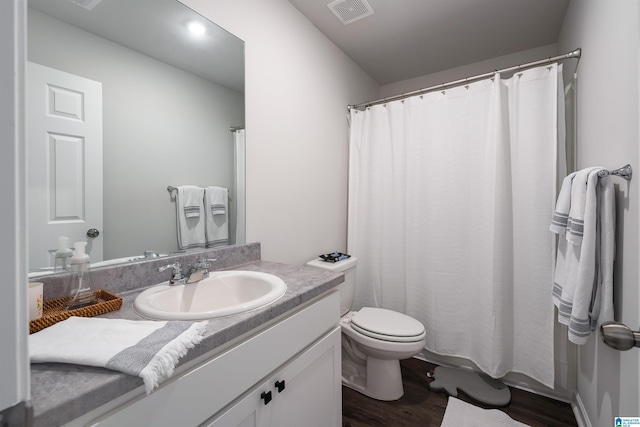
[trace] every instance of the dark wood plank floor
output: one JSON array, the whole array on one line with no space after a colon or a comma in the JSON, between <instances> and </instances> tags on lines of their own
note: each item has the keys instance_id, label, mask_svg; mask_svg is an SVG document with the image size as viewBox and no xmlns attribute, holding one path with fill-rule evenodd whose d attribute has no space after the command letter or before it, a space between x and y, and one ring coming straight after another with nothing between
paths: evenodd
<instances>
[{"instance_id":1,"label":"dark wood plank floor","mask_svg":"<svg viewBox=\"0 0 640 427\"><path fill-rule=\"evenodd\" d=\"M435 365L416 359L408 359L401 362L405 394L400 400L389 402L383 402L368 398L353 390L343 386L343 427L402 427L407 426L436 427L440 426L444 415L448 397L445 393L430 391L427 384L433 380L426 377L426 372L434 369ZM533 394L511 387L512 399L508 406L500 409L516 420L534 427L556 427L577 426L576 420L569 404ZM459 399L481 407L482 405L459 393Z\"/></svg>"}]
</instances>

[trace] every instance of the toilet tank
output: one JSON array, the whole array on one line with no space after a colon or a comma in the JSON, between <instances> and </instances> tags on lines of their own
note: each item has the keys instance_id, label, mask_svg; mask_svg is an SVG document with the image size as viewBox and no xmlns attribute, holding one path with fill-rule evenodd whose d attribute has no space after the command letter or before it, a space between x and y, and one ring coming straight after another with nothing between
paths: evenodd
<instances>
[{"instance_id":1,"label":"toilet tank","mask_svg":"<svg viewBox=\"0 0 640 427\"><path fill-rule=\"evenodd\" d=\"M342 316L350 310L352 306L355 293L356 267L357 263L357 258L353 256L350 258L333 263L324 261L319 257L305 264L310 267L318 268L334 272L339 272L344 273L345 277L344 282L337 286L340 293L341 306L340 309L340 316Z\"/></svg>"}]
</instances>

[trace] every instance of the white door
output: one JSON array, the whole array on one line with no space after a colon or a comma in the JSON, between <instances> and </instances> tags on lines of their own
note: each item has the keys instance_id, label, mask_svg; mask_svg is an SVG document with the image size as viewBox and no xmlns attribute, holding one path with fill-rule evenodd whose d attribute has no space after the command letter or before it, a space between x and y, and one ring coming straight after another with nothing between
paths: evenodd
<instances>
[{"instance_id":1,"label":"white door","mask_svg":"<svg viewBox=\"0 0 640 427\"><path fill-rule=\"evenodd\" d=\"M93 238L87 235L88 229L96 229L101 232L103 219L102 170L102 83L30 62L27 65L27 165L29 256L29 268L34 269L53 265L52 251L57 249L59 236L69 237L71 246L75 241L88 241L87 250L92 262L103 260L103 235Z\"/></svg>"}]
</instances>

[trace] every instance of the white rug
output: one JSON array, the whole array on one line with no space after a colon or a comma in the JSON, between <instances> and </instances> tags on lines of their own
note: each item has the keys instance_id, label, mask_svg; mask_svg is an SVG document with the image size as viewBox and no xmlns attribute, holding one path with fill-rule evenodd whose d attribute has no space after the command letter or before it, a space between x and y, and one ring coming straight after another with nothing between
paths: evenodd
<instances>
[{"instance_id":1,"label":"white rug","mask_svg":"<svg viewBox=\"0 0 640 427\"><path fill-rule=\"evenodd\" d=\"M526 424L513 420L505 413L496 409L487 410L467 403L463 401L450 396L447 405L445 413L441 427L531 427Z\"/></svg>"}]
</instances>

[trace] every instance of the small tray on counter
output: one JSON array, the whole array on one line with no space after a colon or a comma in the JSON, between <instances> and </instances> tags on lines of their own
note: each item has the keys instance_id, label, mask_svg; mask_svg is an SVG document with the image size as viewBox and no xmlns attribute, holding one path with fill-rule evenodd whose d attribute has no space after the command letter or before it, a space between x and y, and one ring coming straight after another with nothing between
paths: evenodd
<instances>
[{"instance_id":1,"label":"small tray on counter","mask_svg":"<svg viewBox=\"0 0 640 427\"><path fill-rule=\"evenodd\" d=\"M89 306L68 310L64 309L66 302L72 297L67 297L44 301L43 306L43 317L30 321L29 325L30 333L34 333L53 325L72 316L85 317L92 317L121 309L122 303L122 298L105 290L99 290L94 292L99 302Z\"/></svg>"}]
</instances>

